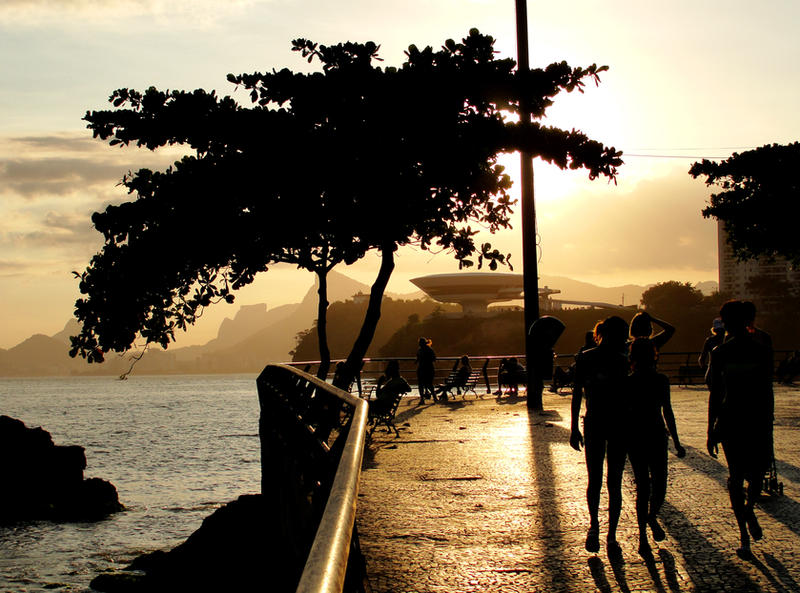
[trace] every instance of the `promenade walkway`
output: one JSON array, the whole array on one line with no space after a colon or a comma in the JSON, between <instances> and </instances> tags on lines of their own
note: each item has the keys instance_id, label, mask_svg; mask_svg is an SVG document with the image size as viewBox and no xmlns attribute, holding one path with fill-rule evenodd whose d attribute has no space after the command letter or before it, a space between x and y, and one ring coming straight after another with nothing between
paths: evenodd
<instances>
[{"instance_id":1,"label":"promenade walkway","mask_svg":"<svg viewBox=\"0 0 800 593\"><path fill-rule=\"evenodd\" d=\"M623 560L611 562L603 547L597 556L586 552L583 545L588 522L585 500L586 475L583 455L568 447L570 397L545 393L545 415L529 414L523 400L497 400L492 396L445 404L418 405L416 397L402 401L398 416L400 439L379 430L374 435L362 477L358 510L359 531L373 593L432 592L700 592L800 592L800 387L777 387L775 440L778 472L785 489L785 496L765 497L755 509L765 533L763 541L753 543L754 560L744 562L735 555L738 537L726 490L727 469L722 455L715 461L705 451L707 392L701 388L672 388L672 399L682 443L687 447L687 457L678 460L671 447L669 489L661 517L668 539L653 546L654 560L646 562L638 555L633 478L628 464L623 484L624 502L618 537L623 549ZM604 541L606 502L605 487L601 504L601 545Z\"/></svg>"}]
</instances>

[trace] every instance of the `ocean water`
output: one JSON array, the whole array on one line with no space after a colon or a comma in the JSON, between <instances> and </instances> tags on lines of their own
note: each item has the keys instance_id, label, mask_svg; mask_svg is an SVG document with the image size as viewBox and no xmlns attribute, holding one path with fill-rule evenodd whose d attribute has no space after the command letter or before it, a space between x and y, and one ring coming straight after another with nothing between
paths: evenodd
<instances>
[{"instance_id":1,"label":"ocean water","mask_svg":"<svg viewBox=\"0 0 800 593\"><path fill-rule=\"evenodd\" d=\"M217 508L241 495L260 492L260 454L258 434L258 405L255 376L235 375L184 376L132 376L124 382L114 378L68 378L0 379L0 413L20 419L30 427L42 426L58 445L85 446L87 461L86 477L97 477L112 481L126 510L99 522L83 523L30 522L0 529L0 592L91 591L87 585L99 572L122 568L139 554L173 547L186 539Z\"/></svg>"}]
</instances>

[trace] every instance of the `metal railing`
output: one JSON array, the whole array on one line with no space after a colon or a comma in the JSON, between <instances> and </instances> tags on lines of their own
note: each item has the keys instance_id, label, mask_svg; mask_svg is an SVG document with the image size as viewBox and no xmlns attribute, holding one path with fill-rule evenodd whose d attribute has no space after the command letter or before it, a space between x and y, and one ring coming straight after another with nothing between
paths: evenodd
<instances>
[{"instance_id":1,"label":"metal railing","mask_svg":"<svg viewBox=\"0 0 800 593\"><path fill-rule=\"evenodd\" d=\"M304 558L304 565L298 579L296 591L304 593L336 593L361 590L364 576L357 535L354 531L359 479L366 438L367 402L288 365L268 365L257 379L261 416L259 429L262 447L262 490L283 522L282 538L295 553L298 563ZM287 572L297 571L296 567L287 567Z\"/></svg>"},{"instance_id":2,"label":"metal railing","mask_svg":"<svg viewBox=\"0 0 800 593\"><path fill-rule=\"evenodd\" d=\"M658 370L668 376L671 383L678 385L703 384L703 376L698 363L700 351L683 351L681 352L663 352L659 353ZM401 373L412 384L415 376L415 357L374 357L365 359L360 379L362 385L368 385L373 382L382 374L388 360L396 360L400 363ZM473 370L482 370L486 379L490 385L486 391L496 388L498 368L501 359L514 356L523 363L525 359L523 354L510 355L469 355ZM442 383L460 358L459 356L443 356L437 358L435 382ZM554 367L568 368L574 361L575 354L558 354L554 362ZM319 361L289 362L293 366L309 371L317 368ZM789 350L777 350L773 353L776 367L793 351ZM338 360L334 360L330 368L334 368ZM354 385L352 390L357 392L358 386Z\"/></svg>"}]
</instances>

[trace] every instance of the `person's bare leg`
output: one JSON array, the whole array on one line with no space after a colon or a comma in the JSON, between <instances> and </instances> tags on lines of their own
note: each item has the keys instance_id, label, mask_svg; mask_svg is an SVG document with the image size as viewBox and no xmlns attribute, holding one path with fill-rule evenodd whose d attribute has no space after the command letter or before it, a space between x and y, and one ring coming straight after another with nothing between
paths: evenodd
<instances>
[{"instance_id":1,"label":"person's bare leg","mask_svg":"<svg viewBox=\"0 0 800 593\"><path fill-rule=\"evenodd\" d=\"M586 495L590 519L590 527L587 533L585 545L586 550L592 553L599 552L599 513L600 491L602 486L603 468L605 453L605 441L602 437L598 438L590 428L585 430L585 443L584 448L588 479Z\"/></svg>"},{"instance_id":2,"label":"person's bare leg","mask_svg":"<svg viewBox=\"0 0 800 593\"><path fill-rule=\"evenodd\" d=\"M666 443L665 440L664 447L652 452L650 467L652 492L651 494L649 512L647 520L652 532L655 541L662 541L666 538L666 534L658 522L657 517L665 499L667 486L668 466Z\"/></svg>"},{"instance_id":3,"label":"person's bare leg","mask_svg":"<svg viewBox=\"0 0 800 593\"><path fill-rule=\"evenodd\" d=\"M749 557L750 553L750 537L747 527L747 510L745 504L744 481L744 474L741 469L741 456L737 454L736 444L729 441L723 441L722 444L729 470L729 477L727 483L732 508L739 528L741 545L737 550L737 554L744 558Z\"/></svg>"},{"instance_id":4,"label":"person's bare leg","mask_svg":"<svg viewBox=\"0 0 800 593\"><path fill-rule=\"evenodd\" d=\"M622 443L609 441L608 450L607 479L607 484L609 503L609 521L607 539L607 548L609 555L617 555L622 552L616 538L616 533L622 506L622 480L626 456L626 450Z\"/></svg>"},{"instance_id":5,"label":"person's bare leg","mask_svg":"<svg viewBox=\"0 0 800 593\"><path fill-rule=\"evenodd\" d=\"M639 545L638 552L643 556L652 552L647 537L648 512L650 493L650 479L648 467L644 456L633 452L629 455L635 479L636 487L636 514L639 533Z\"/></svg>"},{"instance_id":6,"label":"person's bare leg","mask_svg":"<svg viewBox=\"0 0 800 593\"><path fill-rule=\"evenodd\" d=\"M754 513L754 506L761 493L762 487L762 481L760 476L752 476L748 481L747 494L745 502L745 517L748 530L753 540L757 541L761 540L763 536L763 532L759 523Z\"/></svg>"}]
</instances>

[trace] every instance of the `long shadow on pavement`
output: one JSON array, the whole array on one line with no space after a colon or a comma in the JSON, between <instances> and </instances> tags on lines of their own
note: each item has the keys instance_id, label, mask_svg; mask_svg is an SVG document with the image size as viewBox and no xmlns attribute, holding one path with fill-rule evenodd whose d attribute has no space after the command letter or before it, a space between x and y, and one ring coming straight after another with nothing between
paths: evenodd
<instances>
[{"instance_id":1,"label":"long shadow on pavement","mask_svg":"<svg viewBox=\"0 0 800 593\"><path fill-rule=\"evenodd\" d=\"M551 448L551 443L560 441L563 437L564 429L548 422L548 417L529 410L529 426L532 449L531 455L533 470L533 484L539 501L558 500L556 489L555 470ZM542 569L548 572L547 582L563 584L572 590L577 590L572 572L567 569L565 560L568 548L562 537L563 532L560 513L552 511L552 506L541 504L536 504L537 516L537 524L542 532L539 539L548 543L544 546L544 565Z\"/></svg>"},{"instance_id":2,"label":"long shadow on pavement","mask_svg":"<svg viewBox=\"0 0 800 593\"><path fill-rule=\"evenodd\" d=\"M784 525L796 535L800 535L800 503L786 496L780 496L766 498L757 504L758 509ZM681 461L717 481L727 492L727 467L721 460L712 458L704 451L691 447L687 447L687 456Z\"/></svg>"},{"instance_id":3,"label":"long shadow on pavement","mask_svg":"<svg viewBox=\"0 0 800 593\"><path fill-rule=\"evenodd\" d=\"M662 507L661 515L665 518L664 527L676 541L681 549L686 569L699 591L712 591L761 592L760 588L739 565L731 561L719 550L686 518L685 514L673 506L669 502L665 502ZM715 582L708 582L710 567L715 571Z\"/></svg>"},{"instance_id":4,"label":"long shadow on pavement","mask_svg":"<svg viewBox=\"0 0 800 593\"><path fill-rule=\"evenodd\" d=\"M678 510L666 501L662 508L662 515L669 518L666 528L681 548L686 570L699 590L711 592L722 591L751 592L756 593L762 590L739 565L733 562L719 550ZM548 424L548 417L531 413L529 425L533 442L546 442L547 446L533 451L535 485L540 496L545 497L554 489L554 473L550 442L568 442L569 430L561 426ZM554 526L544 536L552 539L554 545L548 547L546 554L556 556L563 552L564 544L561 536L559 516L552 517L548 514L541 523ZM683 590L678 582L674 558L663 549L659 555L664 565L667 586L675 593ZM589 566L598 588L602 590L609 586L602 560L589 562ZM623 560L610 563L616 581L622 593L629 592ZM656 591L666 591L653 559L646 563ZM726 583L721 583L717 590L713 584L704 586L709 568L715 569L717 573L726 575ZM561 578L570 583L571 575L554 557L552 562L547 562L547 567L557 566L557 574L550 574L554 578ZM547 437L535 434L534 430L548 430ZM701 472L714 474L713 468L702 467ZM544 509L539 504L539 513L545 513ZM696 449L692 459L699 455ZM630 468L626 462L626 472ZM689 455L681 461L689 459Z\"/></svg>"},{"instance_id":5,"label":"long shadow on pavement","mask_svg":"<svg viewBox=\"0 0 800 593\"><path fill-rule=\"evenodd\" d=\"M776 468L779 479L781 476L796 483L800 483L800 468L781 460L776 459Z\"/></svg>"},{"instance_id":6,"label":"long shadow on pavement","mask_svg":"<svg viewBox=\"0 0 800 593\"><path fill-rule=\"evenodd\" d=\"M800 584L791 576L786 568L771 554L764 551L763 556L766 562L775 572L777 577L786 589L790 591L800 591Z\"/></svg>"}]
</instances>

